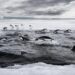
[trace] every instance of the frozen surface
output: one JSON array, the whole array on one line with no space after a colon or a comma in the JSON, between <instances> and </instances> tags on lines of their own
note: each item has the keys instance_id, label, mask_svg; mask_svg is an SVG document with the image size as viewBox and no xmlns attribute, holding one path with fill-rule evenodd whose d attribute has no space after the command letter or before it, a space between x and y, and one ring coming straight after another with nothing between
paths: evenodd
<instances>
[{"instance_id":1,"label":"frozen surface","mask_svg":"<svg viewBox=\"0 0 75 75\"><path fill-rule=\"evenodd\" d=\"M63 66L51 65L39 62L40 63L31 64L22 66L20 65L16 65L13 67L10 66L10 67L4 69L0 68L0 74L3 75L75 75L75 65L69 65Z\"/></svg>"}]
</instances>

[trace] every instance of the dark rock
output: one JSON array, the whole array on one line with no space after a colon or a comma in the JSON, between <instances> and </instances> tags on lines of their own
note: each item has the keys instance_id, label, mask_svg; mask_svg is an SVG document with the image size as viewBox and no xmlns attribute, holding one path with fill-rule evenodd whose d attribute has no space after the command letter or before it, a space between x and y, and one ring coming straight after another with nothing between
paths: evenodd
<instances>
[{"instance_id":1,"label":"dark rock","mask_svg":"<svg viewBox=\"0 0 75 75\"><path fill-rule=\"evenodd\" d=\"M4 47L4 45L0 44L0 47Z\"/></svg>"},{"instance_id":2,"label":"dark rock","mask_svg":"<svg viewBox=\"0 0 75 75\"><path fill-rule=\"evenodd\" d=\"M35 63L35 62L44 62L48 64L54 64L54 65L66 65L66 64L75 64L75 52L74 52L75 51L75 46L71 49L71 47L70 46L54 46L54 45L41 45L41 46L37 46L38 45L32 44L29 42L29 43L24 44L19 41L19 40L18 41L16 36L16 39L9 39L9 41L12 41L13 40L14 41L13 44L11 43L11 46L9 46L9 47L6 45L8 48L6 49L6 47L3 50L5 49L7 51L7 49L10 47L10 49L8 51L9 51L9 53L0 52L0 65L1 67L6 67L11 65L14 65L14 64L29 64L29 63ZM29 41L30 39L29 35L20 36L23 39L21 41L23 40L25 42L25 41ZM38 39L54 39L50 37L47 37L47 36L42 36L42 37L40 37L35 40L38 40ZM23 51L19 50L20 46L21 48L25 46L25 47ZM14 45L16 45L16 47L19 47L19 48L17 48L14 50L13 46L14 47ZM21 51L21 55L18 55L18 51ZM11 47L13 48L11 51ZM13 54L11 54L10 52L12 52ZM15 44L15 43L18 43L18 44ZM2 45L1 45L1 48L2 48ZM62 40L63 42L64 40ZM23 45L22 47L21 45ZM2 51L2 49L0 49ZM15 54L15 52L17 53ZM17 34L16 35L17 36ZM5 44L5 42L4 43ZM9 65L9 64L11 64ZM19 38L18 39L19 39ZM10 44L10 43L9 43Z\"/></svg>"},{"instance_id":3,"label":"dark rock","mask_svg":"<svg viewBox=\"0 0 75 75\"><path fill-rule=\"evenodd\" d=\"M58 29L53 31L54 34L58 34L60 30Z\"/></svg>"},{"instance_id":4,"label":"dark rock","mask_svg":"<svg viewBox=\"0 0 75 75\"><path fill-rule=\"evenodd\" d=\"M54 39L48 36L42 36L35 39L36 40L40 40L38 39L44 40L45 39L49 39L53 40Z\"/></svg>"},{"instance_id":5,"label":"dark rock","mask_svg":"<svg viewBox=\"0 0 75 75\"><path fill-rule=\"evenodd\" d=\"M75 52L75 46L72 47L74 48L70 49L74 52Z\"/></svg>"},{"instance_id":6,"label":"dark rock","mask_svg":"<svg viewBox=\"0 0 75 75\"><path fill-rule=\"evenodd\" d=\"M67 30L65 30L64 33L71 33L71 30L69 29Z\"/></svg>"},{"instance_id":7,"label":"dark rock","mask_svg":"<svg viewBox=\"0 0 75 75\"><path fill-rule=\"evenodd\" d=\"M21 37L23 41L30 41L30 38L27 34L23 36L19 36Z\"/></svg>"},{"instance_id":8,"label":"dark rock","mask_svg":"<svg viewBox=\"0 0 75 75\"><path fill-rule=\"evenodd\" d=\"M67 65L69 63L64 62L60 60L54 59L53 58L49 57L48 56L46 57L46 56L37 57L37 58L27 58L27 57L19 56L20 55L8 54L8 53L4 53L3 54L1 53L1 55L0 55L0 67L4 68L9 66L14 66L14 64L22 64L23 65L23 64L31 64L31 63L36 63L36 62L43 62L48 64L53 64L53 65ZM2 58L2 61L1 58ZM4 54L5 54L5 55ZM4 55L4 56L3 56Z\"/></svg>"},{"instance_id":9,"label":"dark rock","mask_svg":"<svg viewBox=\"0 0 75 75\"><path fill-rule=\"evenodd\" d=\"M69 39L74 40L75 40L75 37L68 37Z\"/></svg>"}]
</instances>

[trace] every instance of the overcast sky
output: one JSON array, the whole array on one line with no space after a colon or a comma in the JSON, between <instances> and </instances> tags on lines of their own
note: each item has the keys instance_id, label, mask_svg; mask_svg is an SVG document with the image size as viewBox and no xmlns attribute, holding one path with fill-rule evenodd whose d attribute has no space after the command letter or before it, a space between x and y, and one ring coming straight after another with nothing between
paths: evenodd
<instances>
[{"instance_id":1,"label":"overcast sky","mask_svg":"<svg viewBox=\"0 0 75 75\"><path fill-rule=\"evenodd\" d=\"M25 17L40 18L75 18L75 0L0 0L0 16L3 17Z\"/></svg>"}]
</instances>

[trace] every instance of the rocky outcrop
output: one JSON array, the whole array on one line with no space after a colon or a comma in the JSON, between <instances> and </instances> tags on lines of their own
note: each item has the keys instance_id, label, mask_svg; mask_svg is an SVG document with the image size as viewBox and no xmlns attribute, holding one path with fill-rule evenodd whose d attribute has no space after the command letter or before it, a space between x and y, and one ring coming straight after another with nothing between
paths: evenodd
<instances>
[{"instance_id":1,"label":"rocky outcrop","mask_svg":"<svg viewBox=\"0 0 75 75\"><path fill-rule=\"evenodd\" d=\"M12 54L3 52L0 52L0 67L3 68L10 66L15 66L13 65L18 64L22 65L35 63L39 62L43 62L48 64L59 65L65 65L70 64L56 59L53 59L53 58L46 56L41 56L33 58L31 58L19 55ZM28 54L28 53L27 52L27 54ZM34 54L34 56L35 56L35 55Z\"/></svg>"},{"instance_id":2,"label":"rocky outcrop","mask_svg":"<svg viewBox=\"0 0 75 75\"><path fill-rule=\"evenodd\" d=\"M48 36L41 36L35 39L36 40L40 40L38 39L44 40L45 39L49 39L53 40L54 39Z\"/></svg>"},{"instance_id":3,"label":"rocky outcrop","mask_svg":"<svg viewBox=\"0 0 75 75\"><path fill-rule=\"evenodd\" d=\"M74 53L75 47L73 49L72 46L65 45L67 46L60 44L62 45L55 46L57 45L37 45L33 43L29 42L29 40L25 43L24 44L25 40L19 40L19 36L15 36L14 38L12 37L6 40L8 40L10 39L10 42L5 42L5 41L1 43L0 41L0 66L3 67L4 67L16 64L26 64L38 62L44 62L49 64L60 65L71 64L75 64L75 51ZM29 35L25 36L28 40L29 39L28 36ZM45 37L43 38L47 38L49 37ZM62 41L66 40L64 39L65 40L61 40ZM5 50L4 52L2 51ZM49 39L51 39L50 37ZM61 39L60 37L59 41L60 39Z\"/></svg>"},{"instance_id":4,"label":"rocky outcrop","mask_svg":"<svg viewBox=\"0 0 75 75\"><path fill-rule=\"evenodd\" d=\"M75 52L75 46L72 47L74 48L70 49L74 52Z\"/></svg>"}]
</instances>

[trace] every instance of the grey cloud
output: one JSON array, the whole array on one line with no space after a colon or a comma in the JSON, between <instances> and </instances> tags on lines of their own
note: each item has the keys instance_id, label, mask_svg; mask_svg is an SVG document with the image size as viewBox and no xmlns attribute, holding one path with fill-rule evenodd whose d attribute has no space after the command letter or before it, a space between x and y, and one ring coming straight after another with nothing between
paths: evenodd
<instances>
[{"instance_id":1,"label":"grey cloud","mask_svg":"<svg viewBox=\"0 0 75 75\"><path fill-rule=\"evenodd\" d=\"M52 16L55 15L59 15L65 12L64 10L54 11L48 10L50 11L43 11L45 12L41 11L31 11L27 14L38 15L48 15Z\"/></svg>"},{"instance_id":2,"label":"grey cloud","mask_svg":"<svg viewBox=\"0 0 75 75\"><path fill-rule=\"evenodd\" d=\"M41 6L51 6L55 5L59 3L68 3L72 1L75 1L73 0L29 0L28 3L30 6L40 7Z\"/></svg>"},{"instance_id":3,"label":"grey cloud","mask_svg":"<svg viewBox=\"0 0 75 75\"><path fill-rule=\"evenodd\" d=\"M41 11L43 10L39 11L36 11L36 9L47 7L51 7L62 3L68 4L73 1L75 0L29 0L25 1L21 1L19 6L15 6L14 4L14 8L12 5L5 8L7 11L5 11L9 14L14 13L15 15L15 11L21 10L19 11L23 14L21 15L27 15L25 14L30 15L50 15L51 16L56 15L60 15L66 11L64 8L64 10L62 9L54 11L53 10ZM20 15L20 14L19 13L19 15Z\"/></svg>"}]
</instances>

